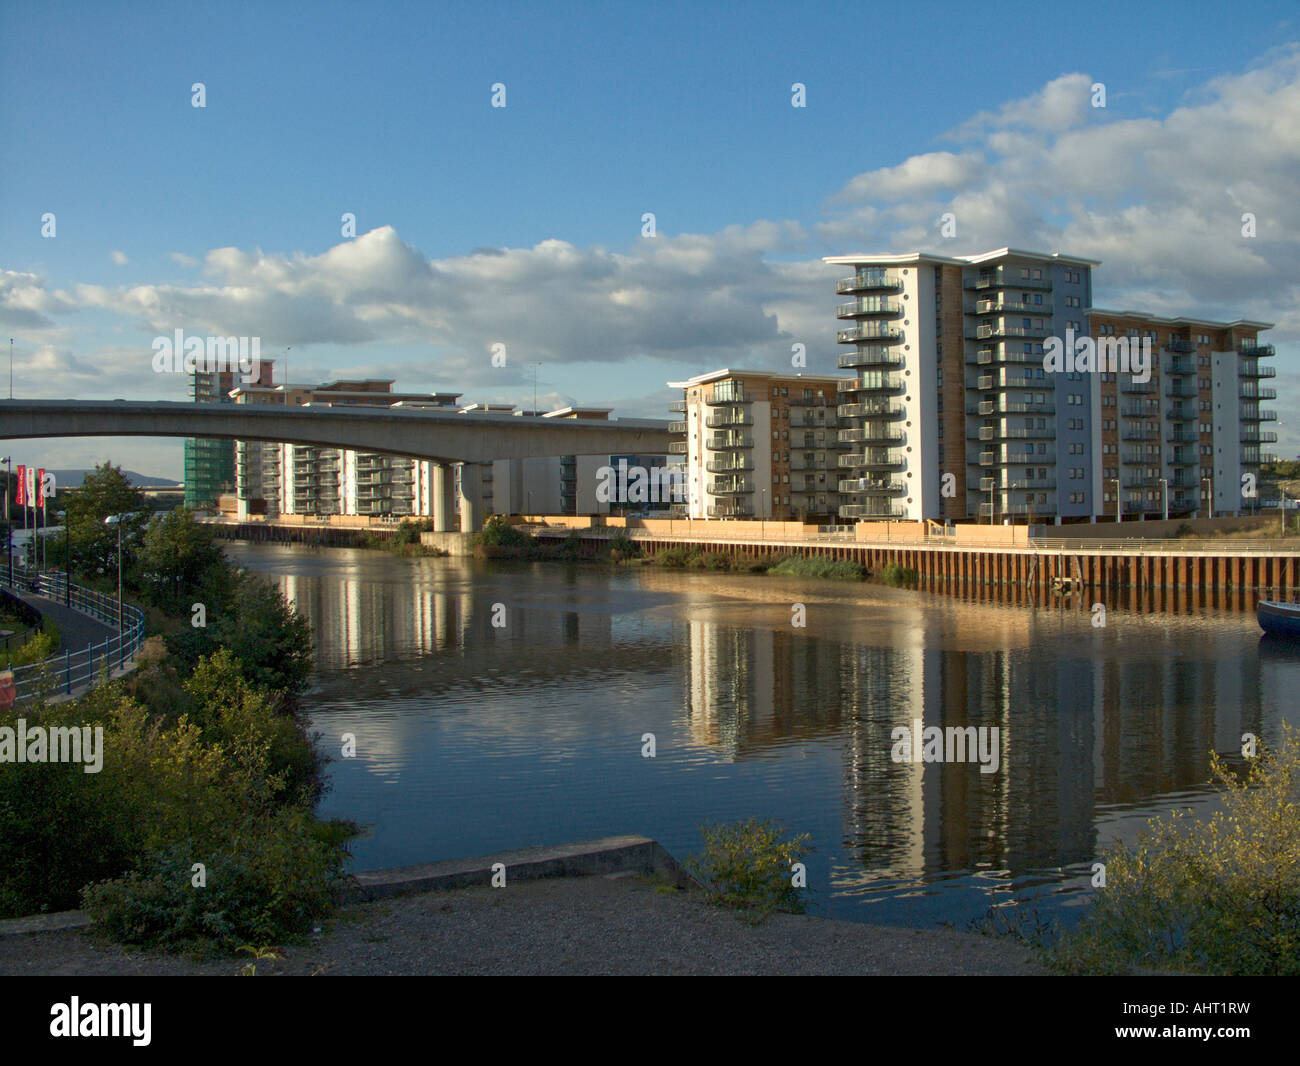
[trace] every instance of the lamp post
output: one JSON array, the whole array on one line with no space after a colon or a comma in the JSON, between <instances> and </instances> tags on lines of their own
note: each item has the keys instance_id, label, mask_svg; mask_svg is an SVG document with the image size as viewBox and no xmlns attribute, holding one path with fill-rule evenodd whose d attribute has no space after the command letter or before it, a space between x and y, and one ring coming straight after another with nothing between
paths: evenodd
<instances>
[{"instance_id":1,"label":"lamp post","mask_svg":"<svg viewBox=\"0 0 1300 1066\"><path fill-rule=\"evenodd\" d=\"M122 520L128 516L124 514L110 515L104 519L104 524L117 525L117 593L118 605L117 616L119 643L122 635L122 620L123 616L122 597Z\"/></svg>"},{"instance_id":2,"label":"lamp post","mask_svg":"<svg viewBox=\"0 0 1300 1066\"><path fill-rule=\"evenodd\" d=\"M11 587L13 583L12 535L12 528L10 516L9 498L11 475L11 457L6 456L2 459L6 466L6 477L4 497L4 521L6 530L7 552L8 583Z\"/></svg>"},{"instance_id":3,"label":"lamp post","mask_svg":"<svg viewBox=\"0 0 1300 1066\"><path fill-rule=\"evenodd\" d=\"M1167 522L1169 518L1168 501L1168 482L1166 478L1161 478L1160 481L1162 485L1163 515L1163 520Z\"/></svg>"},{"instance_id":4,"label":"lamp post","mask_svg":"<svg viewBox=\"0 0 1300 1066\"><path fill-rule=\"evenodd\" d=\"M1203 490L1207 482L1210 484L1210 489L1204 492L1206 504L1207 517L1212 519L1213 515L1212 498L1212 478L1202 478L1201 481Z\"/></svg>"},{"instance_id":5,"label":"lamp post","mask_svg":"<svg viewBox=\"0 0 1300 1066\"><path fill-rule=\"evenodd\" d=\"M1122 509L1121 484L1119 478L1109 479L1114 482L1116 486L1116 523L1122 522Z\"/></svg>"}]
</instances>

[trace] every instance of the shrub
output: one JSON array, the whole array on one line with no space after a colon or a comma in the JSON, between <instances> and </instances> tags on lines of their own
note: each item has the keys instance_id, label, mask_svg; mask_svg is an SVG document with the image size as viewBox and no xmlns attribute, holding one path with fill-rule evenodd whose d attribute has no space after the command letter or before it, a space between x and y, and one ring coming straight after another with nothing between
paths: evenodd
<instances>
[{"instance_id":1,"label":"shrub","mask_svg":"<svg viewBox=\"0 0 1300 1066\"><path fill-rule=\"evenodd\" d=\"M689 857L685 864L690 873L703 884L713 904L749 911L759 921L775 910L801 914L806 907L801 892L792 885L791 866L811 852L809 834L783 840L784 830L775 823L752 818L736 824L700 826L705 848L701 854Z\"/></svg>"},{"instance_id":2,"label":"shrub","mask_svg":"<svg viewBox=\"0 0 1300 1066\"><path fill-rule=\"evenodd\" d=\"M655 557L655 562L659 565L672 568L683 568L689 565L692 555L686 546L677 546L660 551Z\"/></svg>"},{"instance_id":3,"label":"shrub","mask_svg":"<svg viewBox=\"0 0 1300 1066\"><path fill-rule=\"evenodd\" d=\"M875 576L880 583L893 587L915 586L919 581L919 573L915 569L902 566L896 563L890 563L881 568Z\"/></svg>"},{"instance_id":4,"label":"shrub","mask_svg":"<svg viewBox=\"0 0 1300 1066\"><path fill-rule=\"evenodd\" d=\"M121 877L86 886L81 901L97 925L113 939L125 944L206 952L235 952L241 945L278 943L308 932L314 922L330 913L343 880L342 865L346 852L324 840L305 810L291 809L248 823L219 848L189 839L152 852L138 868ZM203 863L205 885L194 886L193 863Z\"/></svg>"},{"instance_id":5,"label":"shrub","mask_svg":"<svg viewBox=\"0 0 1300 1066\"><path fill-rule=\"evenodd\" d=\"M1189 819L1183 810L1149 822L1150 829L1132 847L1118 846L1103 856L1106 880L1077 927L1056 946L1056 963L1067 971L1113 973L1144 966L1220 975L1300 975L1300 770L1300 733L1284 724L1282 742L1274 752L1260 752L1240 781L1215 754L1211 764L1224 807L1203 824Z\"/></svg>"},{"instance_id":6,"label":"shrub","mask_svg":"<svg viewBox=\"0 0 1300 1066\"><path fill-rule=\"evenodd\" d=\"M693 561L694 565L705 569L717 571L731 570L731 559L727 554L709 551L699 554Z\"/></svg>"},{"instance_id":7,"label":"shrub","mask_svg":"<svg viewBox=\"0 0 1300 1066\"><path fill-rule=\"evenodd\" d=\"M613 561L634 557L639 554L639 548L633 539L624 531L620 531L610 541L609 548L610 556Z\"/></svg>"},{"instance_id":8,"label":"shrub","mask_svg":"<svg viewBox=\"0 0 1300 1066\"><path fill-rule=\"evenodd\" d=\"M12 654L10 661L14 667L40 662L53 656L61 643L61 634L58 626L48 619L43 622L42 629L34 635Z\"/></svg>"},{"instance_id":9,"label":"shrub","mask_svg":"<svg viewBox=\"0 0 1300 1066\"><path fill-rule=\"evenodd\" d=\"M865 566L855 561L793 555L786 557L768 571L771 574L782 576L813 577L846 580L862 580L866 573Z\"/></svg>"}]
</instances>

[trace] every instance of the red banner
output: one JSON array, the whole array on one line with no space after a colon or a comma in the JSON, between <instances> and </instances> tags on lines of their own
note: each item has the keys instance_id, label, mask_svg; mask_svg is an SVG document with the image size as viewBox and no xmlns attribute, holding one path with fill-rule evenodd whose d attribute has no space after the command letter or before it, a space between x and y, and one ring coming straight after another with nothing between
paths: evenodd
<instances>
[{"instance_id":1,"label":"red banner","mask_svg":"<svg viewBox=\"0 0 1300 1066\"><path fill-rule=\"evenodd\" d=\"M44 468L38 468L34 483L34 492L35 506L42 508L45 506L44 489L44 478L45 472Z\"/></svg>"},{"instance_id":2,"label":"red banner","mask_svg":"<svg viewBox=\"0 0 1300 1066\"><path fill-rule=\"evenodd\" d=\"M17 467L16 505L21 506L25 506L27 502L25 493L26 489L26 468L24 464Z\"/></svg>"}]
</instances>

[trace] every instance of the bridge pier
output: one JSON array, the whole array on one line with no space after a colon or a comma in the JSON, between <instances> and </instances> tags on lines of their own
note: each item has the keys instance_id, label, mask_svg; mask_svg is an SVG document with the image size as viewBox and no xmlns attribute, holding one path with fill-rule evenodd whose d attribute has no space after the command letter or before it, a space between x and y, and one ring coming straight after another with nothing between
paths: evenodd
<instances>
[{"instance_id":1,"label":"bridge pier","mask_svg":"<svg viewBox=\"0 0 1300 1066\"><path fill-rule=\"evenodd\" d=\"M453 527L455 504L453 492L454 488L454 477L451 465L446 463L433 463L431 473L431 488L433 526L434 532L451 532Z\"/></svg>"},{"instance_id":2,"label":"bridge pier","mask_svg":"<svg viewBox=\"0 0 1300 1066\"><path fill-rule=\"evenodd\" d=\"M473 533L481 530L484 518L483 511L482 465L474 463L461 463L460 468L460 528L462 533Z\"/></svg>"}]
</instances>

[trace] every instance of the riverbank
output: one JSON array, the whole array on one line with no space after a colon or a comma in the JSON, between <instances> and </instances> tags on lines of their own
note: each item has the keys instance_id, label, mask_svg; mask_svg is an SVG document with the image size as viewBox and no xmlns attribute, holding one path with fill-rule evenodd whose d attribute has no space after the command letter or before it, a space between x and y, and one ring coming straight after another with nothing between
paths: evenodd
<instances>
[{"instance_id":1,"label":"riverbank","mask_svg":"<svg viewBox=\"0 0 1300 1066\"><path fill-rule=\"evenodd\" d=\"M304 944L282 947L284 958L254 961L257 975L765 975L996 976L1050 973L1030 952L1010 940L945 929L923 930L872 925L803 915L776 914L754 927L731 912L708 906L699 890L678 890L643 877L622 873L609 876L554 878L516 883L501 889L478 886L347 906ZM168 976L237 975L252 958L197 961L157 953L128 951L81 929L0 937L0 976L145 975Z\"/></svg>"}]
</instances>

